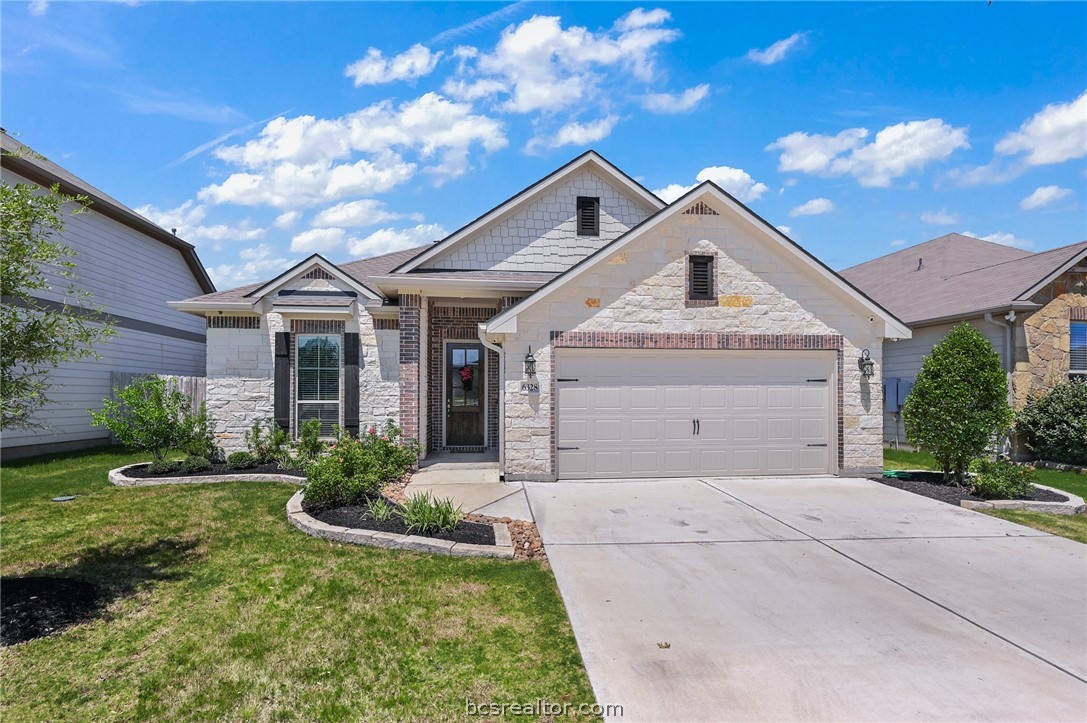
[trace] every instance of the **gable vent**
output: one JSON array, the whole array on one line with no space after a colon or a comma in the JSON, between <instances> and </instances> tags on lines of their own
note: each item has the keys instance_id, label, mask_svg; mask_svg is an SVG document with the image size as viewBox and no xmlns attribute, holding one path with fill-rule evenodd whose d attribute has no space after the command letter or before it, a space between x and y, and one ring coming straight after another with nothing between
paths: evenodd
<instances>
[{"instance_id":1,"label":"gable vent","mask_svg":"<svg viewBox=\"0 0 1087 723\"><path fill-rule=\"evenodd\" d=\"M720 214L702 201L699 201L694 204L682 212L685 215L705 215L718 216Z\"/></svg>"},{"instance_id":2,"label":"gable vent","mask_svg":"<svg viewBox=\"0 0 1087 723\"><path fill-rule=\"evenodd\" d=\"M316 267L301 277L301 279L314 279L331 280L335 278L321 267Z\"/></svg>"},{"instance_id":3,"label":"gable vent","mask_svg":"<svg viewBox=\"0 0 1087 723\"><path fill-rule=\"evenodd\" d=\"M712 256L690 255L689 259L690 267L690 281L689 298L693 300L706 300L712 298L712 288L711 277L714 258Z\"/></svg>"},{"instance_id":4,"label":"gable vent","mask_svg":"<svg viewBox=\"0 0 1087 723\"><path fill-rule=\"evenodd\" d=\"M582 236L599 236L599 197L585 197L579 196L577 199L577 235Z\"/></svg>"}]
</instances>

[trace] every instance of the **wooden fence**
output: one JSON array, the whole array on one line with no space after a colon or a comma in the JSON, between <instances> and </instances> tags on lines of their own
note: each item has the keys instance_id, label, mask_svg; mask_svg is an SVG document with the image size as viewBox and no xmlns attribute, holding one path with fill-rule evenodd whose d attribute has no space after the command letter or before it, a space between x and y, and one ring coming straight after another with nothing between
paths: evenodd
<instances>
[{"instance_id":1,"label":"wooden fence","mask_svg":"<svg viewBox=\"0 0 1087 723\"><path fill-rule=\"evenodd\" d=\"M206 400L206 377L161 375L156 375L166 380L168 391L177 390L188 396L192 400L191 411L195 413ZM149 375L137 372L130 372L110 371L110 398L116 400L116 389L124 387L136 380ZM117 443L116 439L111 435L111 443Z\"/></svg>"}]
</instances>

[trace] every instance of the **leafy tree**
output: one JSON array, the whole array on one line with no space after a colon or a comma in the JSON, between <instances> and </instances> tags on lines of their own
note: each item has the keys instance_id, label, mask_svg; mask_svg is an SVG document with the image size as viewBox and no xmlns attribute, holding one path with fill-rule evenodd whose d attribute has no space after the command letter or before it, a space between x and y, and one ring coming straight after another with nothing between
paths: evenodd
<instances>
[{"instance_id":1,"label":"leafy tree","mask_svg":"<svg viewBox=\"0 0 1087 723\"><path fill-rule=\"evenodd\" d=\"M989 342L976 328L965 322L953 328L924 359L903 411L907 441L931 452L942 466L945 482L953 476L961 487L964 473L971 461L982 454L995 435L1007 433L1013 416L1007 400L1007 379L998 355Z\"/></svg>"},{"instance_id":2,"label":"leafy tree","mask_svg":"<svg viewBox=\"0 0 1087 723\"><path fill-rule=\"evenodd\" d=\"M1028 400L1026 407L1018 414L1015 428L1026 435L1029 448L1044 460L1087 466L1087 382L1070 382L1058 385L1042 396Z\"/></svg>"},{"instance_id":3,"label":"leafy tree","mask_svg":"<svg viewBox=\"0 0 1087 723\"><path fill-rule=\"evenodd\" d=\"M186 420L190 413L191 399L180 391L168 389L166 380L155 376L141 377L124 388L115 390L120 402L110 399L104 399L102 412L90 411L94 425L108 428L124 446L151 452L156 461L162 461L169 450L185 448L191 441L191 424Z\"/></svg>"},{"instance_id":4,"label":"leafy tree","mask_svg":"<svg viewBox=\"0 0 1087 723\"><path fill-rule=\"evenodd\" d=\"M49 372L62 363L96 356L95 347L113 334L112 325L99 311L88 306L89 293L75 289L74 250L52 239L64 228L63 213L83 213L90 202L84 197L63 195L57 185L47 190L33 184L1 182L0 187L0 242L2 246L2 263L0 267L0 291L3 301L0 311L0 329L3 352L0 356L0 428L9 429L41 427L33 418L33 413L49 402ZM35 294L43 289L63 293L63 300L57 305L43 302Z\"/></svg>"}]
</instances>

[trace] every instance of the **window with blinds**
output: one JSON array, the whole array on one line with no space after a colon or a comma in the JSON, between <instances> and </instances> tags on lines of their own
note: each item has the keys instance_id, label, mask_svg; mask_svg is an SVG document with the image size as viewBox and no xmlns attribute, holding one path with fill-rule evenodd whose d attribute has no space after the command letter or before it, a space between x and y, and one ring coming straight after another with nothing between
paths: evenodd
<instances>
[{"instance_id":1,"label":"window with blinds","mask_svg":"<svg viewBox=\"0 0 1087 723\"><path fill-rule=\"evenodd\" d=\"M312 418L321 421L321 436L333 436L334 426L340 423L341 337L337 335L298 335L296 361L296 397L298 426Z\"/></svg>"},{"instance_id":2,"label":"window with blinds","mask_svg":"<svg viewBox=\"0 0 1087 723\"><path fill-rule=\"evenodd\" d=\"M712 277L714 256L692 255L689 257L689 300L708 300L713 298L713 290Z\"/></svg>"},{"instance_id":3,"label":"window with blinds","mask_svg":"<svg viewBox=\"0 0 1087 723\"><path fill-rule=\"evenodd\" d=\"M1070 376L1079 379L1087 379L1087 321L1070 321Z\"/></svg>"},{"instance_id":4,"label":"window with blinds","mask_svg":"<svg viewBox=\"0 0 1087 723\"><path fill-rule=\"evenodd\" d=\"M577 234L580 236L599 236L599 197L583 197L579 196L576 203L577 219Z\"/></svg>"}]
</instances>

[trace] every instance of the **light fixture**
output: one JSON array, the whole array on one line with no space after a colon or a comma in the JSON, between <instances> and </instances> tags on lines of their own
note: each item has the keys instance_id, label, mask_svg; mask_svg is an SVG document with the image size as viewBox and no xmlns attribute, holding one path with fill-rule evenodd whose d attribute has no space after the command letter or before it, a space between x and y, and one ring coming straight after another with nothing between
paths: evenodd
<instances>
[{"instance_id":1,"label":"light fixture","mask_svg":"<svg viewBox=\"0 0 1087 723\"><path fill-rule=\"evenodd\" d=\"M861 352L861 356L858 360L858 365L865 379L869 379L873 376L875 364L871 359L869 350L866 348Z\"/></svg>"},{"instance_id":2,"label":"light fixture","mask_svg":"<svg viewBox=\"0 0 1087 723\"><path fill-rule=\"evenodd\" d=\"M534 377L536 372L536 360L533 355L530 346L524 360L524 372L527 377Z\"/></svg>"}]
</instances>

